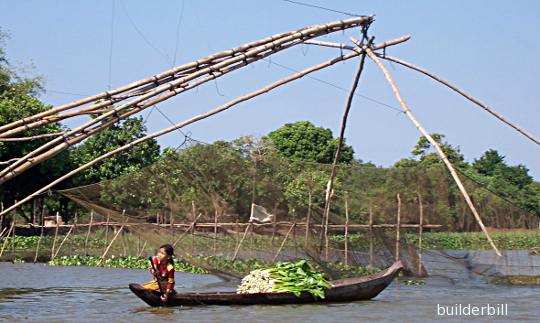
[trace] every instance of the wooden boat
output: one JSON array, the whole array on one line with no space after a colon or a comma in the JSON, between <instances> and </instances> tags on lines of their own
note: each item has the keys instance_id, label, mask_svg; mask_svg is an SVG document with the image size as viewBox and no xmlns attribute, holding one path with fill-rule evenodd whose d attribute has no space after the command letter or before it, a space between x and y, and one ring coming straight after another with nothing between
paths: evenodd
<instances>
[{"instance_id":1,"label":"wooden boat","mask_svg":"<svg viewBox=\"0 0 540 323\"><path fill-rule=\"evenodd\" d=\"M192 292L178 293L170 295L166 304L161 300L158 292L148 290L137 284L130 284L129 287L131 291L150 306L178 306L217 305L235 305L286 304L320 303L341 302L347 302L364 300L368 300L374 298L388 286L403 268L401 262L396 262L390 267L378 273L362 277L345 279L332 281L332 287L326 290L324 299L316 299L311 294L304 292L298 297L291 293L268 293L238 294L235 292Z\"/></svg>"}]
</instances>

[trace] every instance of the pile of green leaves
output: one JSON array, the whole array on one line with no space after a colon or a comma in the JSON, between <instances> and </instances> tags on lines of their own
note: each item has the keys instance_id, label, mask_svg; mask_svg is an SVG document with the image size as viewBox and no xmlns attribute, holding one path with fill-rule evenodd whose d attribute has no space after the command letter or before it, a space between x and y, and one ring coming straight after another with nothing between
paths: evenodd
<instances>
[{"instance_id":1,"label":"pile of green leaves","mask_svg":"<svg viewBox=\"0 0 540 323\"><path fill-rule=\"evenodd\" d=\"M324 299L324 290L330 288L331 285L325 277L323 273L318 272L312 268L308 262L304 260L301 260L297 262L279 262L269 269L270 275L273 280L273 291L278 292L292 292L295 296L299 296L303 292L310 292L314 297Z\"/></svg>"}]
</instances>

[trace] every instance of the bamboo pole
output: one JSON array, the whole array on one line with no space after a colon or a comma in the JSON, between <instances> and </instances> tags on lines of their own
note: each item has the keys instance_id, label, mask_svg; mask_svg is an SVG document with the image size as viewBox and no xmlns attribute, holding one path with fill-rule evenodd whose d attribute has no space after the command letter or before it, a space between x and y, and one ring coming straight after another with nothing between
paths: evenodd
<instances>
[{"instance_id":1,"label":"bamboo pole","mask_svg":"<svg viewBox=\"0 0 540 323\"><path fill-rule=\"evenodd\" d=\"M372 267L373 267L373 210L371 205L370 204L369 215L369 266Z\"/></svg>"},{"instance_id":2,"label":"bamboo pole","mask_svg":"<svg viewBox=\"0 0 540 323\"><path fill-rule=\"evenodd\" d=\"M68 232L60 244L57 250L56 250L53 258L55 258L58 254L61 249L61 248L71 233L74 227L73 225L72 225L69 230Z\"/></svg>"},{"instance_id":3,"label":"bamboo pole","mask_svg":"<svg viewBox=\"0 0 540 323\"><path fill-rule=\"evenodd\" d=\"M40 245L43 237L44 231L44 223L43 223L45 208L45 204L43 200L43 207L42 205L40 224L41 226L40 235L37 242L36 247L35 256L33 262L36 264L39 253Z\"/></svg>"},{"instance_id":4,"label":"bamboo pole","mask_svg":"<svg viewBox=\"0 0 540 323\"><path fill-rule=\"evenodd\" d=\"M51 115L92 102L111 97L118 94L149 84L154 83L166 77L172 76L182 71L202 65L210 63L218 59L234 55L245 50L268 43L280 38L291 35L295 31L291 31L270 36L263 39L248 43L238 47L210 55L191 63L184 64L147 78L130 83L114 90L107 91L67 104L59 106L49 110L13 122L5 125L0 126L0 131L5 131L22 125L26 125L30 122ZM109 105L115 102L111 101L106 104ZM299 30L307 29L308 27Z\"/></svg>"},{"instance_id":5,"label":"bamboo pole","mask_svg":"<svg viewBox=\"0 0 540 323\"><path fill-rule=\"evenodd\" d=\"M194 201L193 199L192 202L192 208L193 224L191 232L192 241L191 242L191 247L192 251L191 253L193 257L195 250L195 235L194 235L196 227L195 207Z\"/></svg>"},{"instance_id":6,"label":"bamboo pole","mask_svg":"<svg viewBox=\"0 0 540 323\"><path fill-rule=\"evenodd\" d=\"M13 222L14 224L12 232L12 255L13 259L15 259L16 241L16 219L14 214L13 218Z\"/></svg>"},{"instance_id":7,"label":"bamboo pole","mask_svg":"<svg viewBox=\"0 0 540 323\"><path fill-rule=\"evenodd\" d=\"M90 212L90 219L88 227L88 230L85 239L84 250L85 250L84 252L87 257L88 254L87 247L89 238L91 231L93 219L93 215L94 213L92 209Z\"/></svg>"},{"instance_id":8,"label":"bamboo pole","mask_svg":"<svg viewBox=\"0 0 540 323\"><path fill-rule=\"evenodd\" d=\"M285 244L288 237L292 231L296 226L296 223L293 223L284 238L278 250L272 259L272 262L276 262L275 261L281 252Z\"/></svg>"},{"instance_id":9,"label":"bamboo pole","mask_svg":"<svg viewBox=\"0 0 540 323\"><path fill-rule=\"evenodd\" d=\"M390 74L386 68L369 47L366 52L382 71L391 87L397 99L404 110L405 113L413 123L415 126L436 150L438 154L448 169L451 175L456 183L479 225L493 249L498 256L502 256L500 252L490 236L468 193L462 183L453 166L440 146L433 138L420 124L407 106Z\"/></svg>"},{"instance_id":10,"label":"bamboo pole","mask_svg":"<svg viewBox=\"0 0 540 323\"><path fill-rule=\"evenodd\" d=\"M356 91L363 69L366 53L362 50L360 61L357 71L354 78L353 84L348 96L346 106L342 118L340 129L339 140L338 147L337 147L332 165L331 172L326 189L325 200L325 206L323 216L325 223L324 233L325 245L325 259L328 260L328 251L329 243L328 232L329 216L331 195L333 191L333 182L336 175L336 167L338 163L344 140L344 137L347 121L355 91ZM370 46L373 39L372 37L368 42L367 46Z\"/></svg>"},{"instance_id":11,"label":"bamboo pole","mask_svg":"<svg viewBox=\"0 0 540 323\"><path fill-rule=\"evenodd\" d=\"M122 225L119 230L118 230L109 244L102 255L101 258L104 259L108 252L110 248L118 236L122 231L124 229L124 225Z\"/></svg>"},{"instance_id":12,"label":"bamboo pole","mask_svg":"<svg viewBox=\"0 0 540 323\"><path fill-rule=\"evenodd\" d=\"M217 223L218 219L217 214L217 210L214 210L214 231L213 252L215 257L217 250Z\"/></svg>"},{"instance_id":13,"label":"bamboo pole","mask_svg":"<svg viewBox=\"0 0 540 323\"><path fill-rule=\"evenodd\" d=\"M304 244L306 249L308 247L310 231L310 222L312 210L312 194L311 189L309 189L308 196L308 211L306 220L305 239Z\"/></svg>"},{"instance_id":14,"label":"bamboo pole","mask_svg":"<svg viewBox=\"0 0 540 323\"><path fill-rule=\"evenodd\" d=\"M417 195L418 195L419 211L419 223L418 232L419 236L418 247L418 271L419 275L423 275L422 265L423 263L422 245L423 227L423 209L422 198L420 193L418 190Z\"/></svg>"},{"instance_id":15,"label":"bamboo pole","mask_svg":"<svg viewBox=\"0 0 540 323\"><path fill-rule=\"evenodd\" d=\"M397 197L397 211L396 232L395 253L395 260L397 263L400 259L400 237L401 217L401 202L400 193L397 193L396 197Z\"/></svg>"},{"instance_id":16,"label":"bamboo pole","mask_svg":"<svg viewBox=\"0 0 540 323\"><path fill-rule=\"evenodd\" d=\"M345 220L344 243L344 262L345 266L348 266L348 232L349 220L349 216L348 199L345 199L345 214L346 218Z\"/></svg>"},{"instance_id":17,"label":"bamboo pole","mask_svg":"<svg viewBox=\"0 0 540 323\"><path fill-rule=\"evenodd\" d=\"M143 253L145 249L147 244L147 240L145 240L143 245L140 251L137 256L140 257L141 257L141 256Z\"/></svg>"},{"instance_id":18,"label":"bamboo pole","mask_svg":"<svg viewBox=\"0 0 540 323\"><path fill-rule=\"evenodd\" d=\"M59 226L59 222L58 217L59 219L59 214L60 213L56 212L55 219L56 224L55 228L55 232L53 241L53 245L51 251L51 260L54 258L56 242L58 233Z\"/></svg>"},{"instance_id":19,"label":"bamboo pole","mask_svg":"<svg viewBox=\"0 0 540 323\"><path fill-rule=\"evenodd\" d=\"M488 106L465 92L453 84L443 79L424 69L413 64L400 59L384 55L376 55L379 57L384 59L401 65L411 69L419 72L444 85L451 89L475 104L489 113L493 116L514 129L535 143L540 145L540 141L531 134L514 123L508 120L503 116L497 112L492 109Z\"/></svg>"},{"instance_id":20,"label":"bamboo pole","mask_svg":"<svg viewBox=\"0 0 540 323\"><path fill-rule=\"evenodd\" d=\"M105 229L105 245L104 243L105 251L106 251L108 243L108 237L109 227L110 213L107 214Z\"/></svg>"},{"instance_id":21,"label":"bamboo pole","mask_svg":"<svg viewBox=\"0 0 540 323\"><path fill-rule=\"evenodd\" d=\"M237 245L235 249L235 251L232 260L235 260L237 256L241 246L244 240L245 239L249 229L251 228L251 221L246 227L246 228L243 235L241 239Z\"/></svg>"},{"instance_id":22,"label":"bamboo pole","mask_svg":"<svg viewBox=\"0 0 540 323\"><path fill-rule=\"evenodd\" d=\"M193 231L193 227L195 226L197 221L200 217L202 214L203 213L199 213L199 214L193 221L189 227L176 239L172 245L174 247L189 233Z\"/></svg>"},{"instance_id":23,"label":"bamboo pole","mask_svg":"<svg viewBox=\"0 0 540 323\"><path fill-rule=\"evenodd\" d=\"M4 239L1 250L0 251L0 258L3 254L4 250L6 246L10 235L14 227L14 221L12 221L10 228L8 232L4 238Z\"/></svg>"},{"instance_id":24,"label":"bamboo pole","mask_svg":"<svg viewBox=\"0 0 540 323\"><path fill-rule=\"evenodd\" d=\"M168 96L164 94L165 99L183 92L183 90L178 91L177 87L207 73L212 74L212 79L224 74L217 75L221 68L237 63L240 63L248 58L253 57L268 51L267 55L271 55L289 47L299 44L309 39L330 33L336 31L358 26L372 21L372 17L358 17L331 23L324 25L318 25L295 33L273 41L269 43L249 50L241 55L234 56L221 62L170 82L165 86L155 89L150 92L97 117L81 126L69 131L64 135L53 140L39 148L49 147L54 144L58 144L52 153L46 153L40 157L34 157L31 162L28 159L36 153L31 152L22 159L7 167L0 174L0 184L6 181L38 163L55 155L61 151L66 149L72 144L64 142L66 137L74 134L83 131L93 124L97 124L103 120L113 118L114 122L118 121L118 117L114 117L120 111L137 105L145 100L164 92L171 91L172 95ZM86 138L89 134L83 134L82 137ZM140 111L134 108L134 113ZM14 170L14 165L19 166Z\"/></svg>"},{"instance_id":25,"label":"bamboo pole","mask_svg":"<svg viewBox=\"0 0 540 323\"><path fill-rule=\"evenodd\" d=\"M333 65L339 62L350 59L359 55L357 52L342 56L312 67L297 73L285 79L280 80L266 87L236 99L217 108L206 113L197 116L175 125L138 139L132 142L111 151L71 171L57 179L6 209L1 215L14 209L26 202L35 196L44 192L61 182L105 159L116 154L126 150L138 144L176 130L198 121L202 120L226 110L233 106L257 96L263 94L283 85L316 71ZM381 43L372 48L379 49L398 44L407 41L410 37L404 36L393 40Z\"/></svg>"}]
</instances>

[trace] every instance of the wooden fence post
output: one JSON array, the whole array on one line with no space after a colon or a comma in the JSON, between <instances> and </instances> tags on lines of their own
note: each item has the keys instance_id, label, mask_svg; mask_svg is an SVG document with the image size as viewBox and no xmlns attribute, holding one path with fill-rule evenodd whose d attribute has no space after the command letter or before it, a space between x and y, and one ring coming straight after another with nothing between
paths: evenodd
<instances>
[{"instance_id":1,"label":"wooden fence post","mask_svg":"<svg viewBox=\"0 0 540 323\"><path fill-rule=\"evenodd\" d=\"M344 239L344 262L345 266L348 266L348 237L349 217L348 200L346 197L345 202L345 214L346 218L345 220Z\"/></svg>"},{"instance_id":2,"label":"wooden fence post","mask_svg":"<svg viewBox=\"0 0 540 323\"><path fill-rule=\"evenodd\" d=\"M372 205L370 205L369 214L369 266L372 267L373 267L373 210Z\"/></svg>"},{"instance_id":3,"label":"wooden fence post","mask_svg":"<svg viewBox=\"0 0 540 323\"><path fill-rule=\"evenodd\" d=\"M423 209L422 198L420 192L418 192L419 212L419 228L418 255L418 273L419 275L423 275L422 266L423 262L422 249L422 245L423 225Z\"/></svg>"},{"instance_id":4,"label":"wooden fence post","mask_svg":"<svg viewBox=\"0 0 540 323\"><path fill-rule=\"evenodd\" d=\"M400 260L400 239L401 211L401 202L400 193L397 193L397 198L398 204L397 213L396 234L395 258L396 262Z\"/></svg>"}]
</instances>

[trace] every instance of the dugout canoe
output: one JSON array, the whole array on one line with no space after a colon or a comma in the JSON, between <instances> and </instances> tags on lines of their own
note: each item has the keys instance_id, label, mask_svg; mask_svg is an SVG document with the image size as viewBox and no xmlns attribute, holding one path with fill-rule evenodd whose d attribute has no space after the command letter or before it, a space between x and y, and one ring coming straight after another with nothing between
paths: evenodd
<instances>
[{"instance_id":1,"label":"dugout canoe","mask_svg":"<svg viewBox=\"0 0 540 323\"><path fill-rule=\"evenodd\" d=\"M298 297L291 293L268 293L238 294L235 292L188 292L178 293L171 295L166 304L161 300L158 292L151 291L144 288L138 284L130 284L129 287L131 291L147 304L151 306L187 306L210 305L248 305L271 304L275 305L282 304L322 303L339 302L348 302L364 300L368 300L374 298L388 286L403 268L401 262L396 262L390 267L378 273L366 276L355 278L350 278L332 281L332 287L326 290L324 299L316 299L311 294L303 292Z\"/></svg>"}]
</instances>

